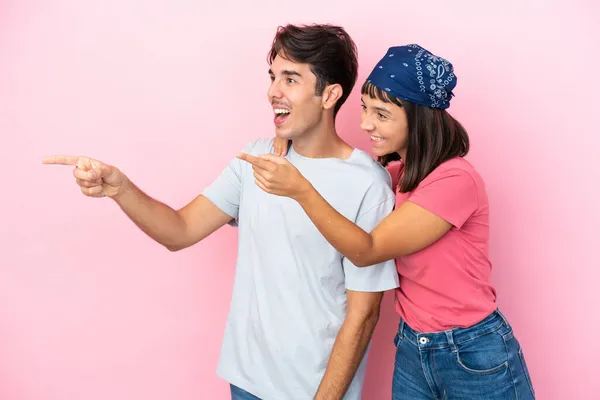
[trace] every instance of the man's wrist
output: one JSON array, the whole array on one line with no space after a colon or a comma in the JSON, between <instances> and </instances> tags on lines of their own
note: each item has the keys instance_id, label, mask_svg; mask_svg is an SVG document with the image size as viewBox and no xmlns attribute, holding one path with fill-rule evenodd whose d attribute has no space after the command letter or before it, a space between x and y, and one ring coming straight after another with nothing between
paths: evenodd
<instances>
[{"instance_id":1,"label":"man's wrist","mask_svg":"<svg viewBox=\"0 0 600 400\"><path fill-rule=\"evenodd\" d=\"M123 173L122 182L116 193L112 196L110 196L113 200L119 204L123 201L123 199L133 192L133 184Z\"/></svg>"}]
</instances>

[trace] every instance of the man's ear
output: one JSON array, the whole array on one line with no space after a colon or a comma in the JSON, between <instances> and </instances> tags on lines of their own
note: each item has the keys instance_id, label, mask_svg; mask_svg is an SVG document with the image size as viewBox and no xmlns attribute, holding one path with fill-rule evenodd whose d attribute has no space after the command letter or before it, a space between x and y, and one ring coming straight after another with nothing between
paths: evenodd
<instances>
[{"instance_id":1,"label":"man's ear","mask_svg":"<svg viewBox=\"0 0 600 400\"><path fill-rule=\"evenodd\" d=\"M323 107L326 109L330 109L334 108L338 100L342 97L343 93L343 89L340 84L333 84L325 87L322 98L323 100Z\"/></svg>"}]
</instances>

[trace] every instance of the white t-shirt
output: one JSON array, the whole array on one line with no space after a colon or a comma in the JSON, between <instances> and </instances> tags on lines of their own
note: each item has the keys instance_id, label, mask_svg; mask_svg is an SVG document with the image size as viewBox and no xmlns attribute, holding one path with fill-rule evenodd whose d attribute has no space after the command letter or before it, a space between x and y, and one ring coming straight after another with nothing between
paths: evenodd
<instances>
[{"instance_id":1,"label":"white t-shirt","mask_svg":"<svg viewBox=\"0 0 600 400\"><path fill-rule=\"evenodd\" d=\"M328 243L295 200L266 193L256 185L251 165L235 158L202 194L235 220L231 224L239 226L238 255L232 299L217 373L223 379L264 400L308 400L313 398L323 377L334 342L346 315L346 290L371 292L388 290L398 287L398 274L393 260L372 266L360 268L355 266ZM395 201L389 173L366 153L356 148L348 159L313 159L304 157L295 152L292 146L286 157L336 210L367 231L371 230L392 211ZM367 358L366 354L344 399L360 400ZM244 152L255 155L272 153L274 139L259 139L249 144Z\"/></svg>"}]
</instances>

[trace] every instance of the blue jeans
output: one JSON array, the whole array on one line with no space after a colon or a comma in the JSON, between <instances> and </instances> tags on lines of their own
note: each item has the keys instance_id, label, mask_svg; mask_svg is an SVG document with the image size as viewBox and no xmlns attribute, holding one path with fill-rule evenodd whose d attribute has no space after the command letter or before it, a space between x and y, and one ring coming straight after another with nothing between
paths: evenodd
<instances>
[{"instance_id":1,"label":"blue jeans","mask_svg":"<svg viewBox=\"0 0 600 400\"><path fill-rule=\"evenodd\" d=\"M400 322L398 333L395 337L396 353L392 389L392 400L450 400L459 399L482 400L527 400L536 398L521 347L514 335L511 327L500 311L496 310L484 320L468 328L458 328L446 331L433 333L421 333L410 328L404 321Z\"/></svg>"},{"instance_id":2,"label":"blue jeans","mask_svg":"<svg viewBox=\"0 0 600 400\"><path fill-rule=\"evenodd\" d=\"M236 386L232 385L230 385L231 393L231 400L261 400L261 399L255 396Z\"/></svg>"}]
</instances>

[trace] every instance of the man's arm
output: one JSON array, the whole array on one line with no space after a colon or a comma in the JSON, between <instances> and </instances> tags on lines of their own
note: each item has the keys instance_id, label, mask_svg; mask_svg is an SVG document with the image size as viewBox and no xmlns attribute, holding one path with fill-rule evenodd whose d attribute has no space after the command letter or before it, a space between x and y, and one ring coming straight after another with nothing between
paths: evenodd
<instances>
[{"instance_id":1,"label":"man's arm","mask_svg":"<svg viewBox=\"0 0 600 400\"><path fill-rule=\"evenodd\" d=\"M129 218L145 233L153 239L171 251L177 251L189 247L205 238L227 223L233 218L222 211L203 195L197 197L180 210L175 210L167 205L147 195L133 184L129 183L123 192L113 198Z\"/></svg>"},{"instance_id":2,"label":"man's arm","mask_svg":"<svg viewBox=\"0 0 600 400\"><path fill-rule=\"evenodd\" d=\"M381 302L385 291L398 287L399 279L394 260L391 260L364 268L360 268L353 264L349 259L344 257L342 263L344 269L347 298L347 316L337 336L328 365L315 399L319 400L342 399L357 371L363 358L379 317ZM363 204L360 209L356 224L363 229L370 231L394 209L395 197L389 186L384 182L375 180L365 195Z\"/></svg>"},{"instance_id":3,"label":"man's arm","mask_svg":"<svg viewBox=\"0 0 600 400\"><path fill-rule=\"evenodd\" d=\"M203 239L231 220L232 216L225 213L204 196L200 195L180 210L175 210L163 203L148 196L134 184L117 168L88 157L66 156L53 156L44 158L44 164L57 164L75 166L73 174L84 195L91 197L110 197L116 202L130 219L144 232L150 237L170 250L175 251L188 247Z\"/></svg>"},{"instance_id":4,"label":"man's arm","mask_svg":"<svg viewBox=\"0 0 600 400\"><path fill-rule=\"evenodd\" d=\"M347 316L336 338L326 370L314 399L319 400L339 400L343 398L363 358L366 349L371 339L373 332L378 321L380 308L383 292L362 292L347 290Z\"/></svg>"}]
</instances>

